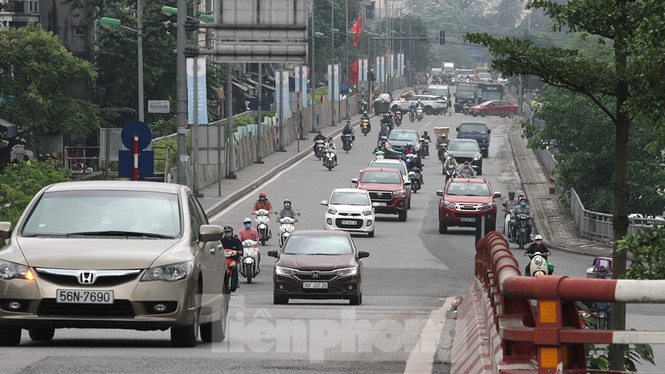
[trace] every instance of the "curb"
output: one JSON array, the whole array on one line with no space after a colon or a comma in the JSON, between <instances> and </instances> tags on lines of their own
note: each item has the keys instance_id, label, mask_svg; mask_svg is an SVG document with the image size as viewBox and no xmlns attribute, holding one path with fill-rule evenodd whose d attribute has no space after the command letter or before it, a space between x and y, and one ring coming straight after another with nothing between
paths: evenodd
<instances>
[{"instance_id":1,"label":"curb","mask_svg":"<svg viewBox=\"0 0 665 374\"><path fill-rule=\"evenodd\" d=\"M261 185L292 165L295 162L299 161L312 154L313 152L312 148L307 147L308 151L303 151L297 154L267 171L264 175L248 184L243 188L238 190L230 195L228 195L223 199L204 212L210 217L215 215L229 206L235 201L247 194L257 189ZM338 128L325 136L336 136L340 134L343 128ZM357 126L361 121L352 122L352 126Z\"/></svg>"}]
</instances>

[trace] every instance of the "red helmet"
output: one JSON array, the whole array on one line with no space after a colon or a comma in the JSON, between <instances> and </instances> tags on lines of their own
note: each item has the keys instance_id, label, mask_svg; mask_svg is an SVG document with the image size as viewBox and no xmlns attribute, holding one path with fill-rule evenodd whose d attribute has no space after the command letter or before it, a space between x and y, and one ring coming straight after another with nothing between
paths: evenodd
<instances>
[{"instance_id":1,"label":"red helmet","mask_svg":"<svg viewBox=\"0 0 665 374\"><path fill-rule=\"evenodd\" d=\"M264 192L260 192L259 196L262 197L266 197L266 193Z\"/></svg>"}]
</instances>

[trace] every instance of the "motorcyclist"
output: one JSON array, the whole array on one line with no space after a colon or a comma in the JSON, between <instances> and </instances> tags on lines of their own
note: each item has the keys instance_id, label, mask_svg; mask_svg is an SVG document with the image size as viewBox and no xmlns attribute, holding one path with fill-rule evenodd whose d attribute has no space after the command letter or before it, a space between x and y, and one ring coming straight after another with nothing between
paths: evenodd
<instances>
[{"instance_id":1,"label":"motorcyclist","mask_svg":"<svg viewBox=\"0 0 665 374\"><path fill-rule=\"evenodd\" d=\"M260 192L259 197L257 201L255 201L252 212L256 212L257 210L264 209L268 211L269 213L273 213L273 208L270 201L267 198L267 196L265 192Z\"/></svg>"},{"instance_id":2,"label":"motorcyclist","mask_svg":"<svg viewBox=\"0 0 665 374\"><path fill-rule=\"evenodd\" d=\"M459 172L460 167L458 163L453 156L448 156L445 160L443 164L443 169L447 171L448 169L451 165L454 166L454 170L457 172Z\"/></svg>"},{"instance_id":3,"label":"motorcyclist","mask_svg":"<svg viewBox=\"0 0 665 374\"><path fill-rule=\"evenodd\" d=\"M325 147L326 153L327 151L331 151L334 153L334 157L333 159L336 167L337 163L337 160L336 149L334 141L332 137L329 137Z\"/></svg>"},{"instance_id":4,"label":"motorcyclist","mask_svg":"<svg viewBox=\"0 0 665 374\"><path fill-rule=\"evenodd\" d=\"M534 255L538 251L546 261L548 266L548 273L550 276L553 272L553 267L547 259L551 253L545 244L542 242L543 238L541 235L537 235L534 237L534 241L525 251L524 256ZM527 264L524 275L529 275L529 268L530 264Z\"/></svg>"},{"instance_id":5,"label":"motorcyclist","mask_svg":"<svg viewBox=\"0 0 665 374\"><path fill-rule=\"evenodd\" d=\"M471 165L469 161L465 161L458 173L461 177L472 178L476 177L476 172Z\"/></svg>"},{"instance_id":6,"label":"motorcyclist","mask_svg":"<svg viewBox=\"0 0 665 374\"><path fill-rule=\"evenodd\" d=\"M429 131L425 130L422 135L421 138L425 139L431 142L431 138L428 134L428 132Z\"/></svg>"},{"instance_id":7,"label":"motorcyclist","mask_svg":"<svg viewBox=\"0 0 665 374\"><path fill-rule=\"evenodd\" d=\"M400 109L397 109L394 114L393 116L395 121L402 121L403 117L403 115Z\"/></svg>"},{"instance_id":8,"label":"motorcyclist","mask_svg":"<svg viewBox=\"0 0 665 374\"><path fill-rule=\"evenodd\" d=\"M258 243L259 239L259 235L256 229L252 227L252 220L248 217L243 220L244 229L239 230L237 235L241 242L247 240L252 240Z\"/></svg>"},{"instance_id":9,"label":"motorcyclist","mask_svg":"<svg viewBox=\"0 0 665 374\"><path fill-rule=\"evenodd\" d=\"M284 199L283 204L283 208L279 213L279 218L289 217L290 218L296 219L296 212L293 210L291 202L289 199Z\"/></svg>"},{"instance_id":10,"label":"motorcyclist","mask_svg":"<svg viewBox=\"0 0 665 374\"><path fill-rule=\"evenodd\" d=\"M507 214L511 214L512 210L518 205L518 201L515 197L515 191L509 191L508 193L508 197L504 199L503 203L502 201L503 211L506 212ZM510 222L510 226L508 229L508 234L512 234L513 229L512 231L513 220L511 218Z\"/></svg>"},{"instance_id":11,"label":"motorcyclist","mask_svg":"<svg viewBox=\"0 0 665 374\"><path fill-rule=\"evenodd\" d=\"M415 112L417 108L417 106L415 102L412 102L409 106L409 111L410 109L409 116L411 119L415 118Z\"/></svg>"},{"instance_id":12,"label":"motorcyclist","mask_svg":"<svg viewBox=\"0 0 665 374\"><path fill-rule=\"evenodd\" d=\"M377 155L377 153L382 152L384 155L386 152L385 140L381 139L380 139L377 144L377 146L372 150L372 154Z\"/></svg>"},{"instance_id":13,"label":"motorcyclist","mask_svg":"<svg viewBox=\"0 0 665 374\"><path fill-rule=\"evenodd\" d=\"M241 240L237 237L233 235L233 228L230 226L225 226L223 230L224 234L223 238L220 241L222 248L237 251L237 254L233 257L235 260L235 264L231 281L231 291L234 292L238 287L238 265L241 258L244 252Z\"/></svg>"},{"instance_id":14,"label":"motorcyclist","mask_svg":"<svg viewBox=\"0 0 665 374\"><path fill-rule=\"evenodd\" d=\"M344 135L348 134L352 135L352 141L355 141L355 130L351 124L351 123L348 119L346 123L346 124L342 131L343 136Z\"/></svg>"},{"instance_id":15,"label":"motorcyclist","mask_svg":"<svg viewBox=\"0 0 665 374\"><path fill-rule=\"evenodd\" d=\"M522 196L519 199L519 205L515 206L512 211L512 218L516 219L519 214L525 214L529 216L529 218L526 223L527 227L527 241L529 242L531 241L530 237L532 229L531 220L532 215L526 197ZM512 234L513 241L516 237L517 223L512 228Z\"/></svg>"},{"instance_id":16,"label":"motorcyclist","mask_svg":"<svg viewBox=\"0 0 665 374\"><path fill-rule=\"evenodd\" d=\"M362 116L361 117L361 122L365 120L367 120L369 124L370 117L367 112L368 111L364 111Z\"/></svg>"},{"instance_id":17,"label":"motorcyclist","mask_svg":"<svg viewBox=\"0 0 665 374\"><path fill-rule=\"evenodd\" d=\"M326 139L326 138L321 132L321 130L317 130L317 134L314 138L313 141L315 142L313 146L313 149L316 154L316 142L317 140L321 140L325 141Z\"/></svg>"},{"instance_id":18,"label":"motorcyclist","mask_svg":"<svg viewBox=\"0 0 665 374\"><path fill-rule=\"evenodd\" d=\"M421 99L418 99L416 105L416 109L421 108L419 109L423 109L424 107L423 102L422 104Z\"/></svg>"},{"instance_id":19,"label":"motorcyclist","mask_svg":"<svg viewBox=\"0 0 665 374\"><path fill-rule=\"evenodd\" d=\"M389 125L392 124L392 114L389 112L385 113L383 113L382 116L380 123L383 124Z\"/></svg>"},{"instance_id":20,"label":"motorcyclist","mask_svg":"<svg viewBox=\"0 0 665 374\"><path fill-rule=\"evenodd\" d=\"M408 143L402 152L405 157L408 154L416 154L416 152L412 144L410 143Z\"/></svg>"}]
</instances>

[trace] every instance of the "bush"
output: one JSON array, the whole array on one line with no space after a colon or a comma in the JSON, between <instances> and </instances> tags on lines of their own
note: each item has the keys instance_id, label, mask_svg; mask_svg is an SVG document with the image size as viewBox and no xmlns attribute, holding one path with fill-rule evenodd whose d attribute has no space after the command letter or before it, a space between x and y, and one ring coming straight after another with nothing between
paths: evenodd
<instances>
[{"instance_id":1,"label":"bush","mask_svg":"<svg viewBox=\"0 0 665 374\"><path fill-rule=\"evenodd\" d=\"M13 226L17 223L18 219L36 193L44 187L54 183L70 181L71 175L71 171L62 167L51 163L34 161L30 161L30 164L21 163L17 165L8 165L0 175L0 221L7 222L11 222Z\"/></svg>"}]
</instances>

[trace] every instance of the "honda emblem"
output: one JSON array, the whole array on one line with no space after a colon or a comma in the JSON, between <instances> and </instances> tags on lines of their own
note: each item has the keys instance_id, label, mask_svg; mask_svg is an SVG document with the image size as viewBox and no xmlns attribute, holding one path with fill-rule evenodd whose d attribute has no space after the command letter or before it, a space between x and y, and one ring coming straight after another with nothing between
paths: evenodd
<instances>
[{"instance_id":1,"label":"honda emblem","mask_svg":"<svg viewBox=\"0 0 665 374\"><path fill-rule=\"evenodd\" d=\"M312 274L312 278L318 279L320 276L320 275L319 271L312 271L311 276Z\"/></svg>"},{"instance_id":2,"label":"honda emblem","mask_svg":"<svg viewBox=\"0 0 665 374\"><path fill-rule=\"evenodd\" d=\"M86 285L93 284L96 280L97 275L95 271L79 271L77 277L79 284Z\"/></svg>"}]
</instances>

